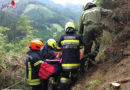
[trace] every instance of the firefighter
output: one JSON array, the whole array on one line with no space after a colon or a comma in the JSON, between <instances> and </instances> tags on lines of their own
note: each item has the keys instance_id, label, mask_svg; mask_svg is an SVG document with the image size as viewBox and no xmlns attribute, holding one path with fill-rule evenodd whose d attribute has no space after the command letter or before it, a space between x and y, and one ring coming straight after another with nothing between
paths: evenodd
<instances>
[{"instance_id":1,"label":"firefighter","mask_svg":"<svg viewBox=\"0 0 130 90\"><path fill-rule=\"evenodd\" d=\"M30 49L27 53L26 64L26 76L28 84L32 86L32 90L43 90L47 90L47 87L48 83L47 82L45 83L43 84L45 85L41 84L45 81L41 82L43 81L39 78L39 75L38 75L41 63L43 63L42 58L40 55L40 50L43 45L43 42L38 39L35 39L31 41L30 44ZM43 88L44 85L44 89Z\"/></svg>"},{"instance_id":2,"label":"firefighter","mask_svg":"<svg viewBox=\"0 0 130 90\"><path fill-rule=\"evenodd\" d=\"M97 7L96 4L92 3L88 3L83 6L83 10L80 21L80 26L79 33L82 38L83 36L84 48L84 53L83 57L85 60L90 59L94 61L95 61L95 57L96 57L99 50L99 48L100 44L99 39L103 32L104 24L100 22L102 22L102 18L103 16L107 16L111 18L115 21L119 23L120 21L118 17L110 10L101 8L102 7ZM95 44L95 50L91 52L91 48L94 40ZM89 64L90 66L88 67L91 67L91 65Z\"/></svg>"},{"instance_id":3,"label":"firefighter","mask_svg":"<svg viewBox=\"0 0 130 90\"><path fill-rule=\"evenodd\" d=\"M80 66L80 49L83 48L83 43L81 37L76 33L76 29L74 23L72 22L67 22L65 26L65 34L64 34L59 38L58 43L57 49L62 50L62 65L61 63L62 69L62 74L60 79L60 83L58 87L59 90L70 90L70 85L71 87L72 81L73 83L75 79L76 80L78 74L77 73ZM70 76L71 73L71 78Z\"/></svg>"},{"instance_id":4,"label":"firefighter","mask_svg":"<svg viewBox=\"0 0 130 90\"><path fill-rule=\"evenodd\" d=\"M58 52L56 52L57 43L56 42L54 39L48 39L48 40L45 46L41 48L40 54L41 54L44 60L47 59L56 59L60 57L60 53Z\"/></svg>"},{"instance_id":5,"label":"firefighter","mask_svg":"<svg viewBox=\"0 0 130 90\"><path fill-rule=\"evenodd\" d=\"M57 43L56 42L54 39L48 39L48 40L45 46L41 49L40 53L44 60L45 60L49 63L53 65L57 65L55 67L55 69L58 71L51 76L52 77L51 82L52 86L52 90L57 90L57 86L59 81L58 82L58 78L60 75L60 62L56 60L57 59L62 55L58 52L56 52ZM46 60L49 59L51 60ZM54 60L55 59L55 62Z\"/></svg>"}]
</instances>

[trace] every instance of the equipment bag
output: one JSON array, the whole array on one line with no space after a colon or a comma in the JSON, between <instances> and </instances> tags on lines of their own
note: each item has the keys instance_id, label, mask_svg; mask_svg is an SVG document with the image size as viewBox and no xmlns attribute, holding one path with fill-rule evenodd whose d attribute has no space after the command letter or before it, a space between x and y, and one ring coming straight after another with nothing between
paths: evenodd
<instances>
[{"instance_id":1,"label":"equipment bag","mask_svg":"<svg viewBox=\"0 0 130 90\"><path fill-rule=\"evenodd\" d=\"M46 63L42 63L40 67L39 74L40 79L48 79L48 77L49 77L54 73L56 72L55 67L53 65Z\"/></svg>"}]
</instances>

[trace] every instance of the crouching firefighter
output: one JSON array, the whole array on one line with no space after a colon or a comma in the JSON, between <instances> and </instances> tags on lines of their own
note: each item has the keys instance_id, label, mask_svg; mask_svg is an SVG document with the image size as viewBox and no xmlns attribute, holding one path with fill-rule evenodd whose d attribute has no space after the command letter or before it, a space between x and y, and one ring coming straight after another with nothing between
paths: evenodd
<instances>
[{"instance_id":1,"label":"crouching firefighter","mask_svg":"<svg viewBox=\"0 0 130 90\"><path fill-rule=\"evenodd\" d=\"M78 72L80 65L80 50L83 46L83 43L80 36L77 33L76 35L76 30L75 26L73 22L68 22L67 24L66 22L65 29L65 34L64 34L60 37L58 41L58 45L57 49L62 50L62 65L61 63L62 69L62 74L60 79L60 83L58 87L59 90L70 90L70 86L74 83L77 78L78 74L77 72Z\"/></svg>"},{"instance_id":2,"label":"crouching firefighter","mask_svg":"<svg viewBox=\"0 0 130 90\"><path fill-rule=\"evenodd\" d=\"M32 86L32 90L48 90L46 88L48 87L44 87L46 89L43 89L42 81L41 80L39 77L39 75L38 75L41 63L43 63L42 59L40 55L40 50L43 45L43 42L37 39L33 40L30 42L30 49L27 53L26 64L26 73L27 83Z\"/></svg>"},{"instance_id":3,"label":"crouching firefighter","mask_svg":"<svg viewBox=\"0 0 130 90\"><path fill-rule=\"evenodd\" d=\"M55 73L51 75L52 79L51 80L52 90L57 90L57 86L59 81L58 79L60 75L61 67L61 59L57 59L61 56L61 53L60 52L56 52L57 43L56 42L54 39L48 39L48 40L44 47L42 48L41 49L40 53L43 59L45 60L43 61L49 64L54 66L56 71Z\"/></svg>"}]
</instances>

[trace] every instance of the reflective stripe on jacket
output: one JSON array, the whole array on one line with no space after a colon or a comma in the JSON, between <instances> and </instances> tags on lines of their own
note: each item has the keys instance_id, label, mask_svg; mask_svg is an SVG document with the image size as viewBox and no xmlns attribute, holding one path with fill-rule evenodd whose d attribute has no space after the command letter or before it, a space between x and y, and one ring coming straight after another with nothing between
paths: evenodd
<instances>
[{"instance_id":1,"label":"reflective stripe on jacket","mask_svg":"<svg viewBox=\"0 0 130 90\"><path fill-rule=\"evenodd\" d=\"M61 83L69 83L70 81L70 79L65 77L61 77L60 80Z\"/></svg>"},{"instance_id":2,"label":"reflective stripe on jacket","mask_svg":"<svg viewBox=\"0 0 130 90\"><path fill-rule=\"evenodd\" d=\"M78 34L74 33L64 33L66 34L62 35L58 41L58 48L61 49L62 49L62 68L65 69L69 70L70 69L77 69L80 65L80 48L84 47L83 46L83 43L81 38Z\"/></svg>"},{"instance_id":3,"label":"reflective stripe on jacket","mask_svg":"<svg viewBox=\"0 0 130 90\"><path fill-rule=\"evenodd\" d=\"M31 50L27 53L26 66L26 75L27 83L30 85L37 85L41 84L41 81L38 75L41 63L43 62L42 59L37 51Z\"/></svg>"},{"instance_id":4,"label":"reflective stripe on jacket","mask_svg":"<svg viewBox=\"0 0 130 90\"><path fill-rule=\"evenodd\" d=\"M67 70L72 69L78 69L80 65L79 63L75 64L62 64L62 68Z\"/></svg>"}]
</instances>

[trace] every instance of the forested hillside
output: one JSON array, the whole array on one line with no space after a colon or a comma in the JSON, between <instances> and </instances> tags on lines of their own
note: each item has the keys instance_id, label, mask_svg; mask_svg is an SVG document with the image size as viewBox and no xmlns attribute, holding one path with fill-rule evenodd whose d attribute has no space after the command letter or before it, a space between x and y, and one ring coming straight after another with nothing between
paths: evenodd
<instances>
[{"instance_id":1,"label":"forested hillside","mask_svg":"<svg viewBox=\"0 0 130 90\"><path fill-rule=\"evenodd\" d=\"M36 32L32 32L32 35L35 37L40 38L44 41L45 41L49 38L57 38L57 34L59 34L63 32L64 28L64 24L69 20L75 21L76 23L79 18L80 14L72 11L72 10L65 8L62 7L62 8L55 7L55 5L50 7L47 5L41 3L36 0L23 0L22 2L19 0L17 0L16 4L17 8L16 9L10 8L12 7L6 8L1 8L0 13L0 26L6 27L10 30L5 32L7 33L3 35L6 35L6 41L8 44L15 43L19 43L19 39L20 40L25 37L25 34L27 33L23 33L22 28L20 32L19 27L19 25L21 25L20 21L23 20L20 18L23 18L29 20L29 22L24 22L22 23L26 23ZM4 1L2 0L1 3L6 5L10 2L8 1Z\"/></svg>"},{"instance_id":2,"label":"forested hillside","mask_svg":"<svg viewBox=\"0 0 130 90\"><path fill-rule=\"evenodd\" d=\"M12 7L6 8L1 8L1 11L12 13L10 16L16 17L14 16L18 15L16 16L19 17L24 16L24 15L28 17L28 19L32 21L31 26L35 29L39 31L35 33L36 37L41 38L46 41L48 38L49 37L53 38L53 35L62 31L64 27L64 23L65 25L66 21L71 20L75 22L79 19L80 15L80 13L78 12L76 12L64 7L55 7L55 5L49 6L44 3L40 3L39 1L35 0L21 0L23 1L17 0L16 4L17 8L16 9L10 8ZM8 1L2 0L1 3L6 5L10 2ZM5 18L11 19L11 18L5 15L5 16L3 14L1 15L5 17ZM46 32L47 34L43 36L43 35L41 34ZM6 24L5 24L5 28L6 26L7 25L8 28L8 24ZM49 4L49 1L45 1L48 2ZM53 4L54 3L50 2L51 3ZM12 15L13 13L15 15ZM15 29L14 30L15 32ZM59 30L60 29L62 30Z\"/></svg>"},{"instance_id":3,"label":"forested hillside","mask_svg":"<svg viewBox=\"0 0 130 90\"><path fill-rule=\"evenodd\" d=\"M35 38L39 38L44 41L44 45L49 38L54 38L57 40L59 37L64 31L64 25L68 20L73 21L77 23L79 19L81 13L75 12L67 8L63 7L61 7L49 6L44 3L42 3L37 0L16 0L16 7L15 9L10 6L8 7L10 8L3 8L2 5L10 5L10 4L9 0L1 0L0 3L0 58L1 56L0 61L0 89L5 88L16 88L26 90L30 90L30 87L26 86L25 77L25 64L26 52L27 52L29 48L29 41Z\"/></svg>"}]
</instances>

